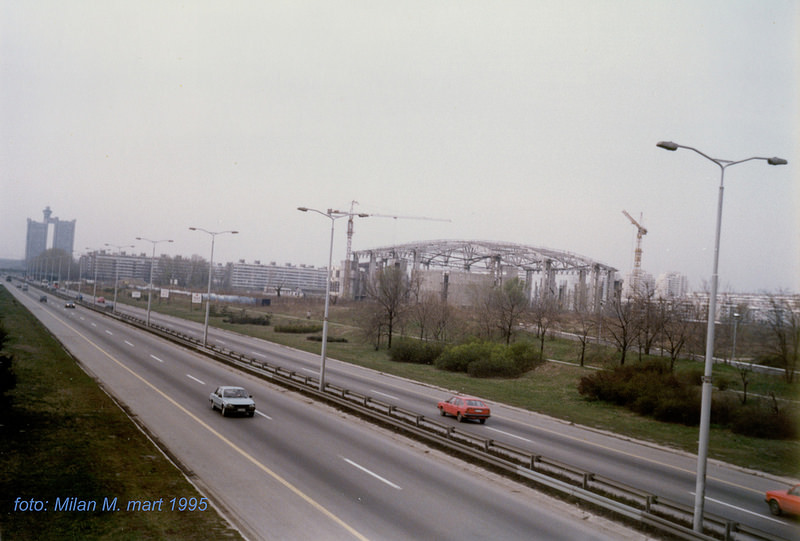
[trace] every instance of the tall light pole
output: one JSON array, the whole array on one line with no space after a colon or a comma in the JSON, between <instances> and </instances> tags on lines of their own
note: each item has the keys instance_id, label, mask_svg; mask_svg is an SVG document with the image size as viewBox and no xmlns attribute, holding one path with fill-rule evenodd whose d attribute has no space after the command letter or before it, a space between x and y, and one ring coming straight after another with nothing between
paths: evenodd
<instances>
[{"instance_id":1,"label":"tall light pole","mask_svg":"<svg viewBox=\"0 0 800 541\"><path fill-rule=\"evenodd\" d=\"M96 299L97 277L97 250L86 246L85 250L91 250L92 256L92 260L94 269L93 288L93 293L92 304L96 306Z\"/></svg>"},{"instance_id":2,"label":"tall light pole","mask_svg":"<svg viewBox=\"0 0 800 541\"><path fill-rule=\"evenodd\" d=\"M202 228L193 227L189 227L190 230L204 232L210 235L212 239L210 260L209 263L209 272L207 298L205 315L205 319L203 339L203 346L207 348L208 338L208 333L209 317L211 297L211 287L213 271L213 261L215 238L218 235L227 233L234 234L238 234L238 231L233 230L214 232L206 230Z\"/></svg>"},{"instance_id":3,"label":"tall light pole","mask_svg":"<svg viewBox=\"0 0 800 541\"><path fill-rule=\"evenodd\" d=\"M720 183L718 197L714 254L708 312L704 374L702 380L701 412L699 434L698 456L693 524L694 531L702 533L706 473L710 426L712 389L714 340L720 236L724 186L724 174L727 167L753 160L765 160L771 165L786 165L787 161L780 158L751 157L746 159L734 161L713 158L695 148L681 145L668 141L657 142L658 147L671 151L675 151L679 148L692 150L717 165L720 169Z\"/></svg>"},{"instance_id":4,"label":"tall light pole","mask_svg":"<svg viewBox=\"0 0 800 541\"><path fill-rule=\"evenodd\" d=\"M153 285L153 271L155 263L155 250L157 244L162 242L173 243L172 239L153 240L141 237L136 237L136 240L145 241L153 244L152 252L149 283L148 290L148 299L146 321L146 326L150 327L151 300Z\"/></svg>"},{"instance_id":5,"label":"tall light pole","mask_svg":"<svg viewBox=\"0 0 800 541\"><path fill-rule=\"evenodd\" d=\"M119 274L118 269L118 261L117 257L114 258L115 274L114 295L112 308L112 312L116 314L117 299L118 285ZM105 243L105 246L116 248L118 253L122 251L123 248L133 248L133 245L114 245L109 243Z\"/></svg>"},{"instance_id":6,"label":"tall light pole","mask_svg":"<svg viewBox=\"0 0 800 541\"><path fill-rule=\"evenodd\" d=\"M325 368L327 344L328 323L329 315L330 293L330 286L332 279L332 258L334 234L334 225L336 219L352 215L352 213L329 209L325 212L315 209L304 207L298 207L298 210L305 212L311 211L326 217L331 220L329 257L326 281L326 287L324 311L321 352L321 361L319 383L319 389L321 392L325 390ZM366 217L369 215L368 214L355 214L359 217ZM350 277L345 277L346 281Z\"/></svg>"}]
</instances>

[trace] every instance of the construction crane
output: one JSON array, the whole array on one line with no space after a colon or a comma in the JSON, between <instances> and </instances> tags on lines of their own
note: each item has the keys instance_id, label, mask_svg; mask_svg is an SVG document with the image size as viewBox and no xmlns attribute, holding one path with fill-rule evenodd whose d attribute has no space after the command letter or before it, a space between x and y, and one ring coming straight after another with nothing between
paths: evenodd
<instances>
[{"instance_id":1,"label":"construction crane","mask_svg":"<svg viewBox=\"0 0 800 541\"><path fill-rule=\"evenodd\" d=\"M359 204L356 200L351 201L350 209L348 213L347 234L347 243L345 265L343 295L345 299L349 296L350 282L350 271L352 247L352 240L354 229L354 217L383 217L397 219L410 219L449 222L452 220L444 219L414 216L402 216L379 214L358 213L354 211L355 205Z\"/></svg>"},{"instance_id":2,"label":"construction crane","mask_svg":"<svg viewBox=\"0 0 800 541\"><path fill-rule=\"evenodd\" d=\"M626 211L622 210L623 213L637 229L637 242L634 254L634 264L632 274L633 282L632 287L634 295L638 294L640 285L641 271L642 243L642 237L647 234L647 230ZM640 222L641 220L641 213L640 215Z\"/></svg>"}]
</instances>

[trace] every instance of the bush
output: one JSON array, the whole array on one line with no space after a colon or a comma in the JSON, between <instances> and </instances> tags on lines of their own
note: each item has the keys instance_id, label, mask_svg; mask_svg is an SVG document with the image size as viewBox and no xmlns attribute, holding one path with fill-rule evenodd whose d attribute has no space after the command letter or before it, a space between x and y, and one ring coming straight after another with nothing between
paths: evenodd
<instances>
[{"instance_id":1,"label":"bush","mask_svg":"<svg viewBox=\"0 0 800 541\"><path fill-rule=\"evenodd\" d=\"M345 337L335 337L328 335L326 342L329 343L347 343L348 341ZM310 341L322 342L322 336L321 335L317 336L308 336L306 339Z\"/></svg>"},{"instance_id":2,"label":"bush","mask_svg":"<svg viewBox=\"0 0 800 541\"><path fill-rule=\"evenodd\" d=\"M460 372L467 372L469 364L484 358L489 358L494 344L486 342L472 342L446 348L439 357L435 360L434 364L437 368L449 371Z\"/></svg>"},{"instance_id":3,"label":"bush","mask_svg":"<svg viewBox=\"0 0 800 541\"><path fill-rule=\"evenodd\" d=\"M450 371L465 372L474 377L517 377L542 363L538 350L534 345L527 343L519 343L508 346L487 342L474 341L469 343L446 348L435 360L434 364L437 368Z\"/></svg>"},{"instance_id":4,"label":"bush","mask_svg":"<svg viewBox=\"0 0 800 541\"><path fill-rule=\"evenodd\" d=\"M271 318L268 314L252 316L248 315L244 309L238 314L229 314L224 320L225 322L233 324L250 324L266 326L270 325Z\"/></svg>"},{"instance_id":5,"label":"bush","mask_svg":"<svg viewBox=\"0 0 800 541\"><path fill-rule=\"evenodd\" d=\"M406 339L395 342L389 352L389 357L391 361L431 365L444 350L444 346L440 343L424 342L417 340Z\"/></svg>"},{"instance_id":6,"label":"bush","mask_svg":"<svg viewBox=\"0 0 800 541\"><path fill-rule=\"evenodd\" d=\"M789 408L776 409L766 407L763 403L757 404L748 403L740 408L738 413L731 426L731 430L735 433L746 436L771 439L797 439L800 434L800 428L798 424L798 412Z\"/></svg>"},{"instance_id":7,"label":"bush","mask_svg":"<svg viewBox=\"0 0 800 541\"><path fill-rule=\"evenodd\" d=\"M307 334L319 332L322 330L322 326L317 324L295 323L291 324L277 325L274 327L275 332L301 334Z\"/></svg>"}]
</instances>

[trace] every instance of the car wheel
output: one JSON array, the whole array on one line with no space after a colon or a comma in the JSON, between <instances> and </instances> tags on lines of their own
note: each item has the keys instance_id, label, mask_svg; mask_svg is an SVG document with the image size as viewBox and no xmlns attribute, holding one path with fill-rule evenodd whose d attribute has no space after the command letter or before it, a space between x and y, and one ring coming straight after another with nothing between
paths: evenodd
<instances>
[{"instance_id":1,"label":"car wheel","mask_svg":"<svg viewBox=\"0 0 800 541\"><path fill-rule=\"evenodd\" d=\"M463 422L463 418L460 412L457 413L457 418L458 422Z\"/></svg>"},{"instance_id":2,"label":"car wheel","mask_svg":"<svg viewBox=\"0 0 800 541\"><path fill-rule=\"evenodd\" d=\"M769 505L770 511L773 515L778 516L782 514L782 512L779 504L776 499L775 501L774 499L769 501Z\"/></svg>"},{"instance_id":3,"label":"car wheel","mask_svg":"<svg viewBox=\"0 0 800 541\"><path fill-rule=\"evenodd\" d=\"M248 412L248 416L250 417L254 417L255 411L250 411L252 412Z\"/></svg>"},{"instance_id":4,"label":"car wheel","mask_svg":"<svg viewBox=\"0 0 800 541\"><path fill-rule=\"evenodd\" d=\"M481 418L483 419L479 419L480 424L485 424L486 420L485 418Z\"/></svg>"},{"instance_id":5,"label":"car wheel","mask_svg":"<svg viewBox=\"0 0 800 541\"><path fill-rule=\"evenodd\" d=\"M212 411L214 411L216 409L214 404L213 400L210 400L210 406Z\"/></svg>"},{"instance_id":6,"label":"car wheel","mask_svg":"<svg viewBox=\"0 0 800 541\"><path fill-rule=\"evenodd\" d=\"M220 407L221 416L225 417L226 415L226 411L225 406L223 403Z\"/></svg>"},{"instance_id":7,"label":"car wheel","mask_svg":"<svg viewBox=\"0 0 800 541\"><path fill-rule=\"evenodd\" d=\"M443 408L440 407L439 409L440 411L440 415L442 416L446 416L446 413Z\"/></svg>"}]
</instances>

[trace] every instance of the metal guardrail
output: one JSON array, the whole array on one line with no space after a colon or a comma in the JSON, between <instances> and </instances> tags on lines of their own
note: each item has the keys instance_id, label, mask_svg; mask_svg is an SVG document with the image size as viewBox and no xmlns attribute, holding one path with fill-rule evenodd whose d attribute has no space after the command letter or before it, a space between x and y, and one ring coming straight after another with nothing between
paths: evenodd
<instances>
[{"instance_id":1,"label":"metal guardrail","mask_svg":"<svg viewBox=\"0 0 800 541\"><path fill-rule=\"evenodd\" d=\"M503 442L481 436L423 415L332 384L326 384L325 391L318 390L318 379L312 376L304 375L277 365L247 357L235 351L211 345L204 347L200 340L162 325L151 323L149 328L142 319L123 313L112 314L109 310L81 301L82 305L207 355L221 362L244 369L253 374L352 411L370 419L396 428L416 437L489 465L513 476L518 476L572 498L577 499L677 538L702 541L724 540L783 541L783 539L725 518L708 513L704 514L704 534L691 530L693 508L599 475Z\"/></svg>"}]
</instances>

